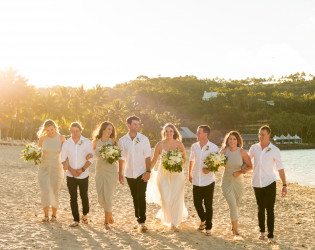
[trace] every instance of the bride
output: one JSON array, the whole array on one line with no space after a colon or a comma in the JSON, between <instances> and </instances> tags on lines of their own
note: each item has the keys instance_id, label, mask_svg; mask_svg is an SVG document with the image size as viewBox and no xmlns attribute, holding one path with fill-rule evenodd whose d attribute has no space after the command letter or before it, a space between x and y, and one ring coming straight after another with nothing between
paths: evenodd
<instances>
[{"instance_id":1,"label":"bride","mask_svg":"<svg viewBox=\"0 0 315 250\"><path fill-rule=\"evenodd\" d=\"M162 141L158 142L155 148L154 154L151 165L154 170L148 184L147 198L148 202L153 202L159 204L161 207L156 217L161 219L161 222L165 225L170 227L174 232L178 232L178 225L189 215L184 203L184 189L185 181L184 172L172 172L164 170L162 163L160 162L159 166L154 168L160 155L166 153L171 150L178 150L182 151L185 162L186 160L186 155L184 146L181 141L181 136L176 127L172 123L167 123L163 128L162 133Z\"/></svg>"}]
</instances>

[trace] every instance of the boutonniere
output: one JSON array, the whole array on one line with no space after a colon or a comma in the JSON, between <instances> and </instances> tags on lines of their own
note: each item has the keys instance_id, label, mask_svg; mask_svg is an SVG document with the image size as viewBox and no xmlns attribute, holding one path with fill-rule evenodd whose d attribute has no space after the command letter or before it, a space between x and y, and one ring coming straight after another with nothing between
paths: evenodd
<instances>
[{"instance_id":1,"label":"boutonniere","mask_svg":"<svg viewBox=\"0 0 315 250\"><path fill-rule=\"evenodd\" d=\"M78 144L78 145L82 145L83 141L82 139Z\"/></svg>"},{"instance_id":2,"label":"boutonniere","mask_svg":"<svg viewBox=\"0 0 315 250\"><path fill-rule=\"evenodd\" d=\"M137 136L135 143L136 141L136 144L140 142L139 138Z\"/></svg>"},{"instance_id":3,"label":"boutonniere","mask_svg":"<svg viewBox=\"0 0 315 250\"><path fill-rule=\"evenodd\" d=\"M266 152L269 152L271 149L272 148L267 148Z\"/></svg>"},{"instance_id":4,"label":"boutonniere","mask_svg":"<svg viewBox=\"0 0 315 250\"><path fill-rule=\"evenodd\" d=\"M209 150L209 146L207 145L205 149L207 152Z\"/></svg>"}]
</instances>

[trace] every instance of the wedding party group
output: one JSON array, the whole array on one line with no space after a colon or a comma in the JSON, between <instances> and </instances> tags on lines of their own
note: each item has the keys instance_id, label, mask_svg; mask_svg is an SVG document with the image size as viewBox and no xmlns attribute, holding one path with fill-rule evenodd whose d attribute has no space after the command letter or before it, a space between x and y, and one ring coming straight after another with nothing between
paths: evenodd
<instances>
[{"instance_id":1,"label":"wedding party group","mask_svg":"<svg viewBox=\"0 0 315 250\"><path fill-rule=\"evenodd\" d=\"M185 187L184 164L187 160L186 152L178 129L171 123L165 124L161 132L161 141L156 144L152 159L150 140L144 135L139 133L141 121L139 117L134 115L126 118L127 133L118 140L116 129L113 123L105 121L93 132L93 141L80 135L84 127L78 122L73 122L70 126L71 137L67 139L59 133L57 124L52 120L46 120L38 132L39 140L37 150L28 145L24 151L24 159L32 160L39 165L38 179L41 193L41 201L44 213L43 222L56 222L60 190L66 170L66 181L70 197L70 204L73 220L69 227L78 227L79 223L88 224L89 204L88 190L89 186L89 168L95 159L95 181L99 204L104 210L105 219L104 224L105 229L109 230L114 221L112 213L113 207L113 198L118 181L123 184L127 181L133 201L136 222L133 228L142 231L148 230L146 223L146 204L152 202L159 204L160 208L156 216L165 225L175 232L179 231L179 225L189 216L184 202ZM231 225L231 234L234 240L242 240L238 228L238 221L240 205L244 190L244 184L243 175L253 170L252 184L258 207L259 240L267 240L271 244L278 244L274 239L274 207L276 199L276 190L277 170L282 183L282 196L287 195L287 186L284 169L281 159L280 150L270 142L271 128L267 125L262 126L258 131L259 143L252 145L248 153L243 147L243 141L239 132L233 131L227 133L220 148L215 144L209 141L210 129L209 125L199 125L196 132L197 140L191 147L189 162L189 182L192 183L193 203L200 220L199 230L204 231L206 236L211 236L213 209L213 198L215 183L215 173L220 166L224 167L221 183L222 192L229 206ZM80 216L78 201L78 188L82 203L82 216ZM265 214L267 218L268 235L265 236ZM49 219L49 210L51 206L51 215Z\"/></svg>"}]
</instances>

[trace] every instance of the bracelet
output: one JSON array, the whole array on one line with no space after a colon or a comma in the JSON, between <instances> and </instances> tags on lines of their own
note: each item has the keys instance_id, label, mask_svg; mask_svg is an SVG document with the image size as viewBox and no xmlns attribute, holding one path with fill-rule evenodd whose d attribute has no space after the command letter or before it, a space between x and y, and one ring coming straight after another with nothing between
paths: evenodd
<instances>
[{"instance_id":1,"label":"bracelet","mask_svg":"<svg viewBox=\"0 0 315 250\"><path fill-rule=\"evenodd\" d=\"M151 173L151 170L146 170L146 172Z\"/></svg>"},{"instance_id":2,"label":"bracelet","mask_svg":"<svg viewBox=\"0 0 315 250\"><path fill-rule=\"evenodd\" d=\"M85 172L85 169L83 167L81 168L82 172Z\"/></svg>"},{"instance_id":3,"label":"bracelet","mask_svg":"<svg viewBox=\"0 0 315 250\"><path fill-rule=\"evenodd\" d=\"M287 184L283 184L283 187L287 187Z\"/></svg>"}]
</instances>

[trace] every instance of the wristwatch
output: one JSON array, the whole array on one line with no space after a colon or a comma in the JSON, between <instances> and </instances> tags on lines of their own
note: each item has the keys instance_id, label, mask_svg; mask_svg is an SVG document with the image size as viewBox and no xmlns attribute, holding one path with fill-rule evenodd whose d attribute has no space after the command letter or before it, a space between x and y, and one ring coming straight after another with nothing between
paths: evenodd
<instances>
[{"instance_id":1,"label":"wristwatch","mask_svg":"<svg viewBox=\"0 0 315 250\"><path fill-rule=\"evenodd\" d=\"M287 184L283 184L283 187L287 187Z\"/></svg>"},{"instance_id":2,"label":"wristwatch","mask_svg":"<svg viewBox=\"0 0 315 250\"><path fill-rule=\"evenodd\" d=\"M85 172L85 169L83 167L81 168L82 172Z\"/></svg>"},{"instance_id":3,"label":"wristwatch","mask_svg":"<svg viewBox=\"0 0 315 250\"><path fill-rule=\"evenodd\" d=\"M151 170L146 170L146 172L151 173Z\"/></svg>"}]
</instances>

